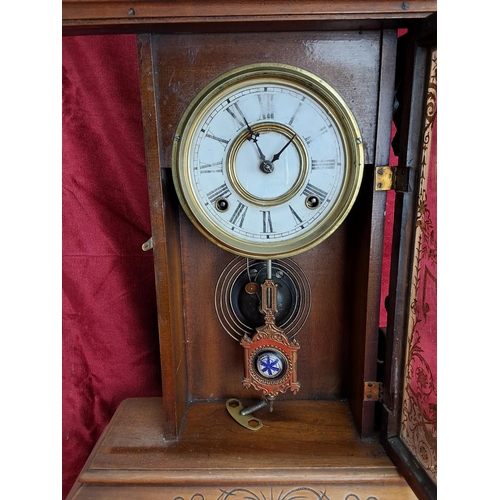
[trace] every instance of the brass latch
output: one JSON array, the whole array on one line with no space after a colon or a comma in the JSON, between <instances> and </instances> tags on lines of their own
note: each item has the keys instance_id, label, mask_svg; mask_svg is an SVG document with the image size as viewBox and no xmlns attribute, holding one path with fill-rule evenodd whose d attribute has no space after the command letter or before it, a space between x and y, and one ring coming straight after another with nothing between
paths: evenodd
<instances>
[{"instance_id":1,"label":"brass latch","mask_svg":"<svg viewBox=\"0 0 500 500\"><path fill-rule=\"evenodd\" d=\"M364 383L364 401L382 401L383 393L383 384L380 382L369 381Z\"/></svg>"},{"instance_id":2,"label":"brass latch","mask_svg":"<svg viewBox=\"0 0 500 500\"><path fill-rule=\"evenodd\" d=\"M153 237L150 237L144 244L143 242L142 249L143 251L147 251L152 249L153 247Z\"/></svg>"},{"instance_id":3,"label":"brass latch","mask_svg":"<svg viewBox=\"0 0 500 500\"><path fill-rule=\"evenodd\" d=\"M375 191L382 191L393 190L401 192L408 192L409 180L409 167L404 167L377 166L379 167L375 167Z\"/></svg>"}]
</instances>

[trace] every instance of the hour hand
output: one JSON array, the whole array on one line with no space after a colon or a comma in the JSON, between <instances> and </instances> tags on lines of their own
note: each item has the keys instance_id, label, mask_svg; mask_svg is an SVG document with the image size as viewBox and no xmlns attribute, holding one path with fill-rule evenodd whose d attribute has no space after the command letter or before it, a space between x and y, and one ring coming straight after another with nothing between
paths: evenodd
<instances>
[{"instance_id":1,"label":"hour hand","mask_svg":"<svg viewBox=\"0 0 500 500\"><path fill-rule=\"evenodd\" d=\"M248 123L245 117L243 117L243 119L249 132L249 135L247 136L247 140L256 142L258 137L259 137L259 133L254 132Z\"/></svg>"},{"instance_id":2,"label":"hour hand","mask_svg":"<svg viewBox=\"0 0 500 500\"><path fill-rule=\"evenodd\" d=\"M260 134L253 131L245 118L243 118L247 127L249 131L249 136L248 134L247 140L252 141L254 142L258 150L261 161L265 162L265 156L259 146L257 140Z\"/></svg>"},{"instance_id":3,"label":"hour hand","mask_svg":"<svg viewBox=\"0 0 500 500\"><path fill-rule=\"evenodd\" d=\"M271 161L274 162L278 160L280 156L283 152L286 149L296 136L298 134L294 134L290 139L280 151L274 155Z\"/></svg>"}]
</instances>

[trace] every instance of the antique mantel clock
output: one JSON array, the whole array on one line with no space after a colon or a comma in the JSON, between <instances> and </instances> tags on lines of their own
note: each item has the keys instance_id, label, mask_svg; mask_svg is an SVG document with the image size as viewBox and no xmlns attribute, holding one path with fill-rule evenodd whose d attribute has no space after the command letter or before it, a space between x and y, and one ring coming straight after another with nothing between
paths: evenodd
<instances>
[{"instance_id":1,"label":"antique mantel clock","mask_svg":"<svg viewBox=\"0 0 500 500\"><path fill-rule=\"evenodd\" d=\"M127 400L122 404L88 462L70 496L77 498L282 498L295 495L334 499L407 499L416 497L396 465L421 498L432 498L434 491L420 471L409 471L404 456L392 443L394 388L383 385L378 371L380 279L385 202L384 177L392 174L401 197L411 198L412 173L405 168L388 169L396 79L404 73L403 117L399 125L405 148L420 135L427 62L427 43L434 26L434 2L403 3L384 2L384 10L372 11L362 2L315 2L313 6L241 3L236 5L218 1L210 3L139 3L124 10L121 2L105 2L106 8L80 2L63 3L65 33L134 31L137 35L155 263L162 371L163 398ZM410 28L403 71L397 65L397 28ZM383 447L374 437L381 428ZM386 377L396 384L393 368Z\"/></svg>"}]
</instances>

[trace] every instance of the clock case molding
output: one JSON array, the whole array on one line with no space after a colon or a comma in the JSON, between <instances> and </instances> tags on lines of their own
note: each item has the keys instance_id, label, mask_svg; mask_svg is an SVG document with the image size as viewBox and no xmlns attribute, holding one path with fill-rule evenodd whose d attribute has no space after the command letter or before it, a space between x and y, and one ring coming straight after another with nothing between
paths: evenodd
<instances>
[{"instance_id":1,"label":"clock case molding","mask_svg":"<svg viewBox=\"0 0 500 500\"><path fill-rule=\"evenodd\" d=\"M116 498L125 498L120 485L161 485L188 496L208 485L322 485L350 481L338 471L348 468L367 497L382 488L381 498L415 498L400 476L385 462L370 464L365 457L378 452L371 444L378 434L385 449L420 498L435 498L435 488L410 461L397 436L401 389L400 376L408 292L405 288L412 235L407 221L414 217L418 165L408 164L420 146L428 47L435 43L435 16L421 21L429 12L412 12L410 16L374 21L365 11L347 18L330 14L321 20L291 12L288 23L269 13L264 21L252 13L238 21L231 16L205 26L197 19L184 18L151 24L151 19L133 24L119 19L64 21L65 11L87 2L63 2L63 30L65 34L156 30L137 36L148 182L154 253L163 396L160 400L129 400L124 403L99 441L69 498L114 498L106 488L119 488ZM261 396L242 387L242 349L220 326L214 307L214 292L218 277L234 256L212 244L195 229L180 208L173 185L171 169L173 135L185 109L202 88L220 74L240 66L265 61L289 64L311 71L328 82L342 95L358 121L365 145L365 173L358 198L349 216L332 236L312 250L293 258L311 281L312 302L310 318L300 335L299 378L302 386L297 396L287 394L276 400L274 414L261 415L265 426L267 417L276 435L264 446L257 431L250 442L245 428L231 435L228 449L211 449L212 434L220 427L219 418L228 417L222 427L238 426L225 412L224 401L235 396L247 402ZM386 336L380 334L378 324L386 193L375 189L375 167L389 165L395 87L403 73L405 82L402 118L399 126L401 167L409 167L408 186L396 194L395 240L391 281L390 319ZM328 467L311 451L300 454L295 446L283 450L283 438L294 441L302 434L310 436L310 449L335 435L347 441ZM165 443L173 443L167 463L148 465L148 446L131 460L125 442L135 439L140 449L149 432L160 432ZM196 452L190 460L182 448L183 440L198 449L201 458L215 455L213 464L209 461L201 473ZM238 446L251 460L252 468L239 468L229 462ZM383 399L367 396L366 384L384 381ZM381 374L377 363L381 339L385 344L385 374ZM409 27L409 34L398 44L397 27ZM365 461L344 461L349 452L362 454ZM284 461L279 479L270 465ZM329 451L319 447L325 461ZM213 12L224 3L213 2ZM186 22L192 33L182 33ZM432 11L431 2L419 2ZM150 3L139 3L136 12ZM359 8L366 2L353 2ZM365 23L370 29L358 29ZM205 497L216 495L207 491Z\"/></svg>"}]
</instances>

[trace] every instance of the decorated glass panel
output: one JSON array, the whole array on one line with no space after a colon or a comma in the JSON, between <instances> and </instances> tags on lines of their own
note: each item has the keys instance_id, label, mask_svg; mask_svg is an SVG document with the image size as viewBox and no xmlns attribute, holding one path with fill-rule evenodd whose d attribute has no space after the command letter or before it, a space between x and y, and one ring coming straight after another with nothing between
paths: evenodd
<instances>
[{"instance_id":1,"label":"decorated glass panel","mask_svg":"<svg viewBox=\"0 0 500 500\"><path fill-rule=\"evenodd\" d=\"M436 157L437 121L436 117L437 103L437 51L432 52L428 83L423 136L418 206L415 227L415 244L412 273L410 310L404 380L403 403L401 421L401 438L416 457L433 481L437 483L437 256L436 179L437 168Z\"/></svg>"}]
</instances>

